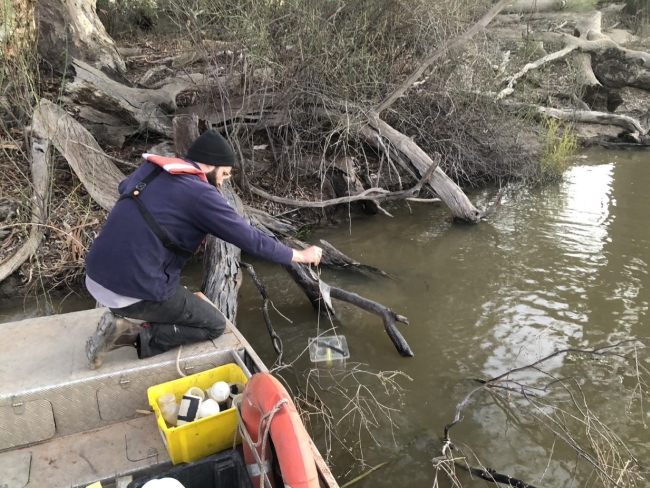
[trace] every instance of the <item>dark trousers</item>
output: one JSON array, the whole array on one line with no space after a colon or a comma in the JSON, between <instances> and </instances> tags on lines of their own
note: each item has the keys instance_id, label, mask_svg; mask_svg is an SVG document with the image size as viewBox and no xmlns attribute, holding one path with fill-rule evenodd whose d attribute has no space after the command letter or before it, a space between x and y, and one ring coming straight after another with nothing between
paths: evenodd
<instances>
[{"instance_id":1,"label":"dark trousers","mask_svg":"<svg viewBox=\"0 0 650 488\"><path fill-rule=\"evenodd\" d=\"M142 329L139 335L138 354L140 358L152 357L182 345L215 339L224 332L226 325L226 320L222 313L209 303L179 285L170 299L161 302L149 301L144 300L123 308L110 308L114 314L122 317L141 320L149 323L150 327Z\"/></svg>"}]
</instances>

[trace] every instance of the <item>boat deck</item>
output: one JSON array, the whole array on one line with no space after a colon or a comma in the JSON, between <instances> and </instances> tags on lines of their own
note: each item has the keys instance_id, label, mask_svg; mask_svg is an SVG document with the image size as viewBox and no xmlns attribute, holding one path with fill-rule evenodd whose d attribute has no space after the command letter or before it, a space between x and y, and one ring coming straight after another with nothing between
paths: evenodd
<instances>
[{"instance_id":1,"label":"boat deck","mask_svg":"<svg viewBox=\"0 0 650 488\"><path fill-rule=\"evenodd\" d=\"M0 325L3 333L0 345L0 484L2 488L47 487L84 487L95 481L113 481L119 477L132 474L143 475L170 467L171 463L147 401L146 391L148 387L178 378L177 363L178 349L140 361L134 348L123 348L106 355L103 366L96 370L90 370L85 354L85 339L94 332L97 322L106 309L94 309L74 313L30 319ZM229 321L225 333L216 340L187 346L182 349L178 367L187 375L235 362L248 374L267 370L246 340ZM322 486L333 487L337 485L314 445Z\"/></svg>"}]
</instances>

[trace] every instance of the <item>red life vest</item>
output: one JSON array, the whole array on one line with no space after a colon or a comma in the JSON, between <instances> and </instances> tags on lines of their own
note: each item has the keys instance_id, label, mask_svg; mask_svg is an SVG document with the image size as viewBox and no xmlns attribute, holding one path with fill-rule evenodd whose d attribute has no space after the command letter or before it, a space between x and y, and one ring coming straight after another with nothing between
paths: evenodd
<instances>
[{"instance_id":1,"label":"red life vest","mask_svg":"<svg viewBox=\"0 0 650 488\"><path fill-rule=\"evenodd\" d=\"M198 176L202 181L207 182L207 179L204 172L190 163L179 158L172 158L145 153L141 156L146 160L163 168L163 169L171 174L193 174Z\"/></svg>"}]
</instances>

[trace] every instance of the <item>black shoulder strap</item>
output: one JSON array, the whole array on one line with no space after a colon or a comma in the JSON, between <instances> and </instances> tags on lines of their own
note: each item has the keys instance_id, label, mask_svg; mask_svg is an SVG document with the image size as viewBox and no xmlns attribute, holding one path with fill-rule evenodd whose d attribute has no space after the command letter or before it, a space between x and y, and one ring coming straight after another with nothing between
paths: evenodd
<instances>
[{"instance_id":1,"label":"black shoulder strap","mask_svg":"<svg viewBox=\"0 0 650 488\"><path fill-rule=\"evenodd\" d=\"M144 180L139 183L132 192L123 195L119 197L118 202L124 199L130 199L135 201L142 216L146 223L162 243L165 248L186 259L192 257L193 253L174 243L162 227L158 223L139 197L142 192L156 177L160 175L163 170L161 166L156 166L153 171L146 176Z\"/></svg>"}]
</instances>

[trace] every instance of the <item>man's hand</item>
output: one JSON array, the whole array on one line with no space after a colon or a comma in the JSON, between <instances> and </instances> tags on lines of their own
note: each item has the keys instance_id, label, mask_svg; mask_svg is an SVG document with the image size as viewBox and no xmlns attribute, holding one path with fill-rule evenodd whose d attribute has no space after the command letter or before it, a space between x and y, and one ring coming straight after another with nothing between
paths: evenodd
<instances>
[{"instance_id":1,"label":"man's hand","mask_svg":"<svg viewBox=\"0 0 650 488\"><path fill-rule=\"evenodd\" d=\"M315 246L310 247L301 251L294 249L292 261L295 262L308 264L311 263L315 265L319 265L322 255L322 248Z\"/></svg>"}]
</instances>

